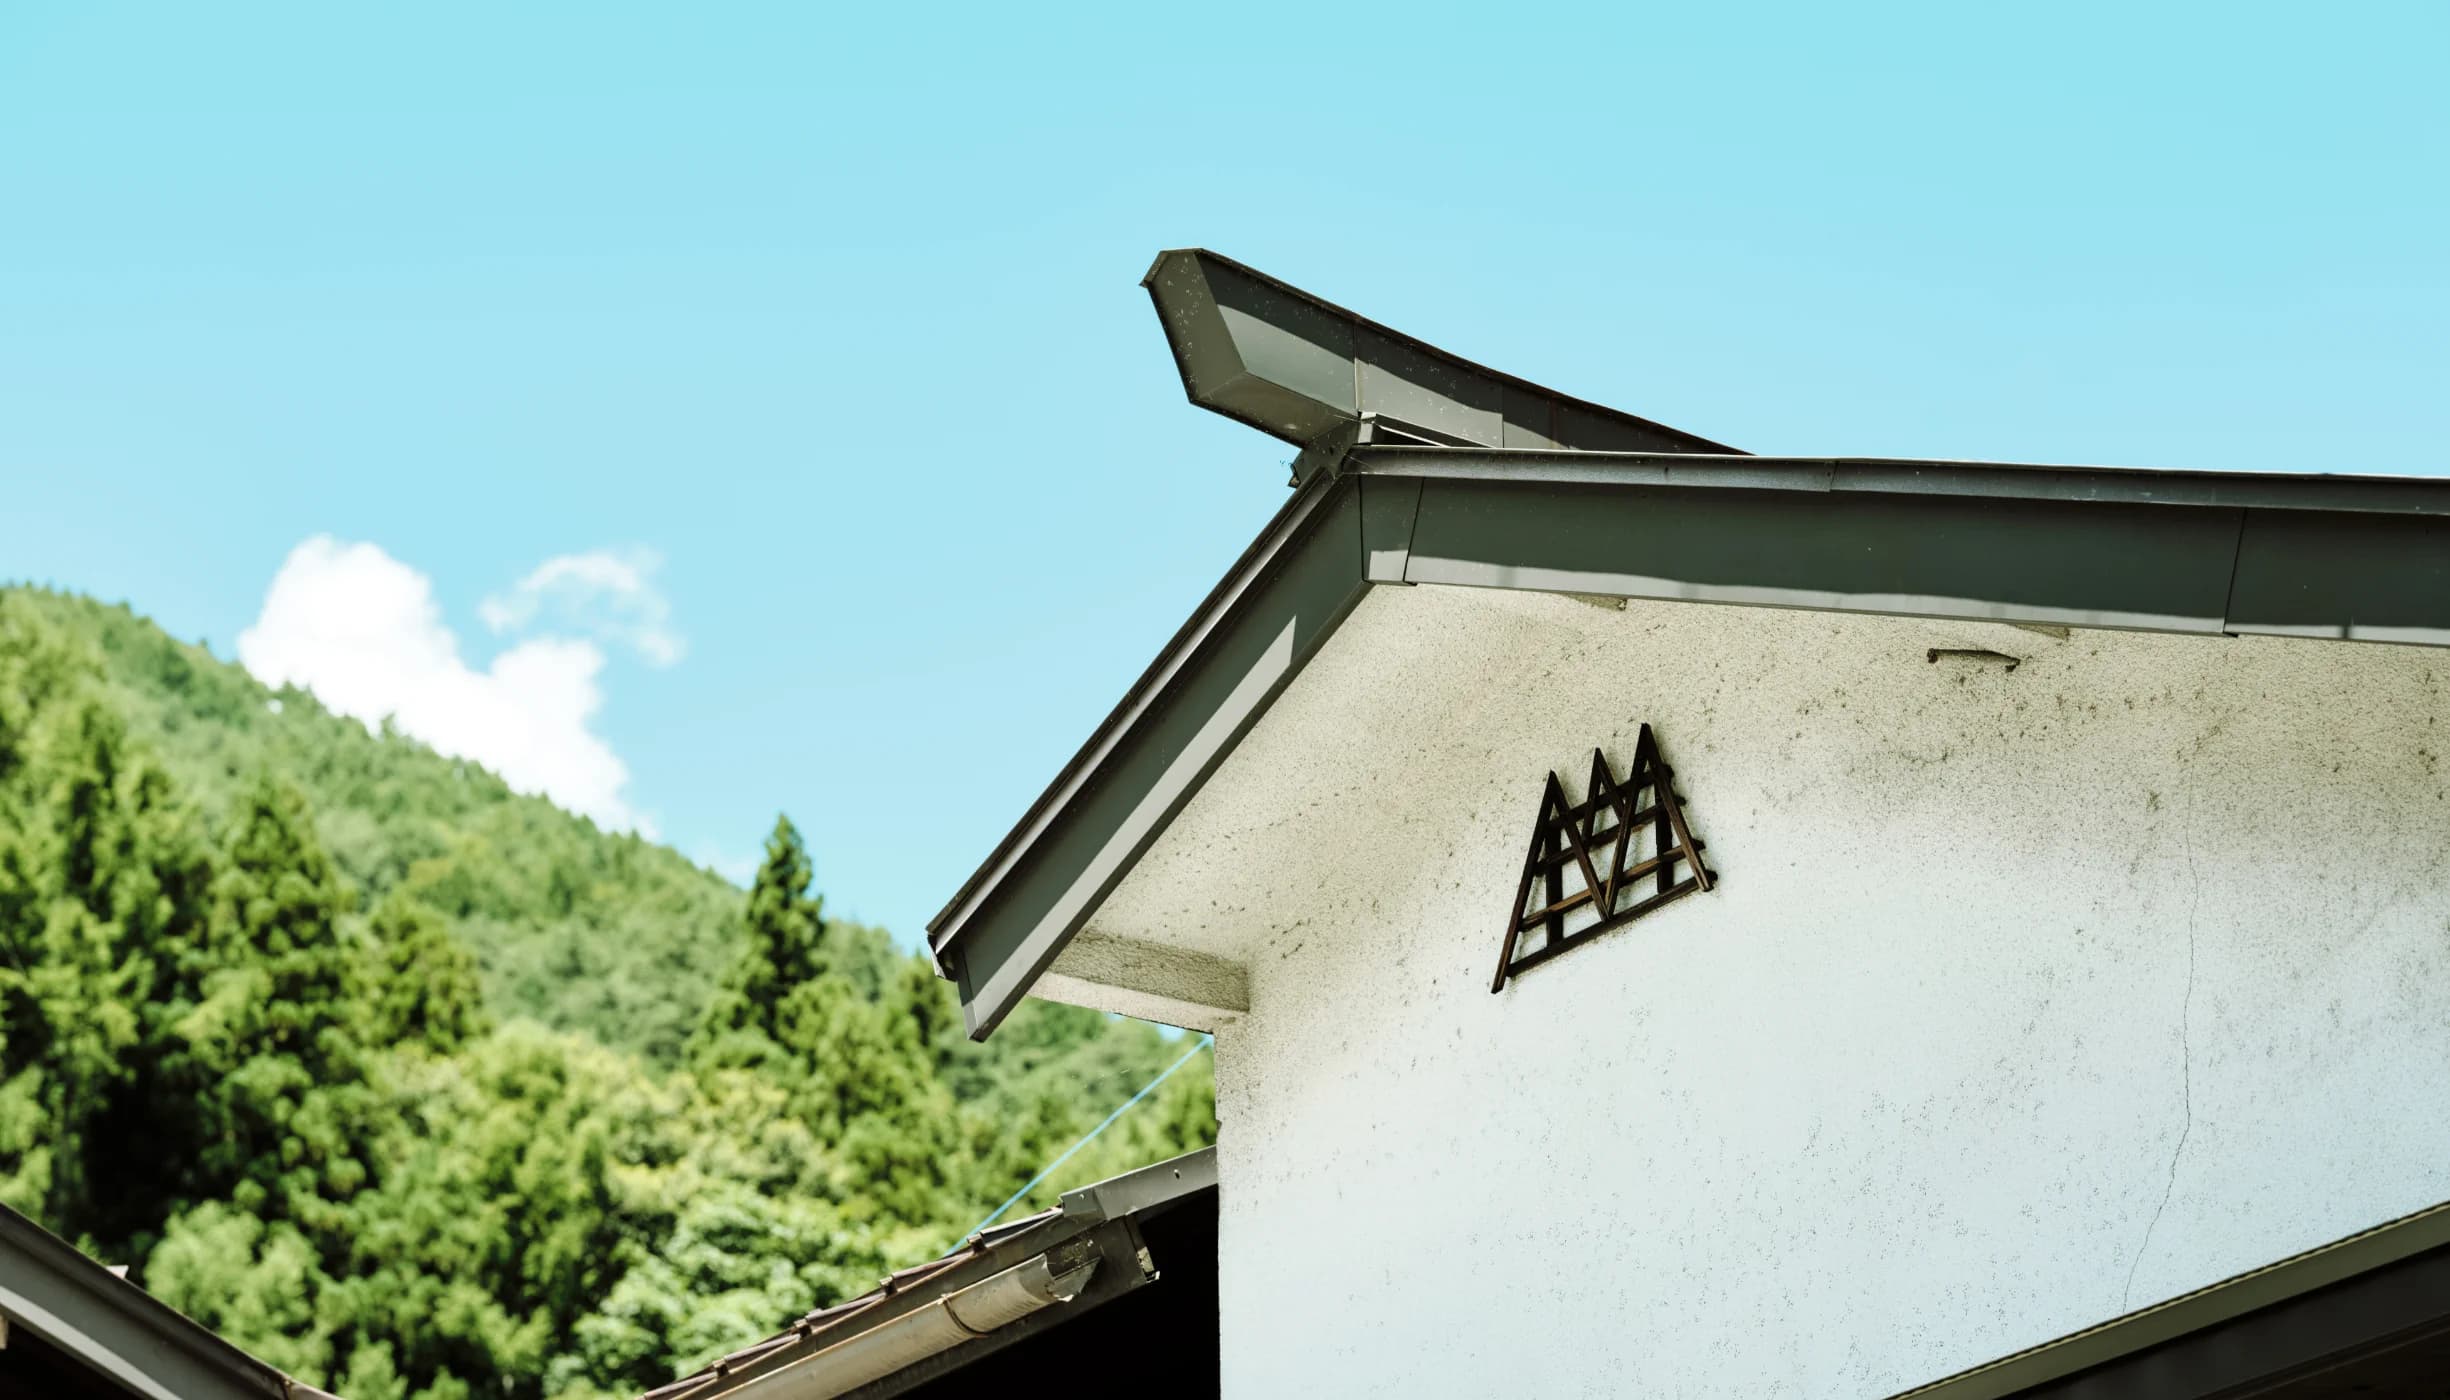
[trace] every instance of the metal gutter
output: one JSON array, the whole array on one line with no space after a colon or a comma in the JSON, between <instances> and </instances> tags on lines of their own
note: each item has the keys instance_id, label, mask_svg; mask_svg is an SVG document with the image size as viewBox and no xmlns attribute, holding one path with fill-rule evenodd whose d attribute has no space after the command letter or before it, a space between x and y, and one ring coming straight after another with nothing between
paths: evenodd
<instances>
[{"instance_id":1,"label":"metal gutter","mask_svg":"<svg viewBox=\"0 0 2450 1400\"><path fill-rule=\"evenodd\" d=\"M2096 1326L1898 1394L1890 1400L2143 1400L2153 1397L2244 1393L2230 1389L2270 1381L2276 1373L2443 1326L2450 1313L2450 1203L2444 1203Z\"/></svg>"},{"instance_id":2,"label":"metal gutter","mask_svg":"<svg viewBox=\"0 0 2450 1400\"><path fill-rule=\"evenodd\" d=\"M1065 1193L1057 1209L974 1235L949 1255L893 1274L870 1293L810 1314L792 1328L719 1359L701 1371L648 1392L642 1400L826 1400L848 1394L876 1400L943 1375L1158 1280L1157 1266L1140 1234L1140 1224L1216 1189L1215 1151L1211 1147Z\"/></svg>"},{"instance_id":3,"label":"metal gutter","mask_svg":"<svg viewBox=\"0 0 2450 1400\"><path fill-rule=\"evenodd\" d=\"M971 1341L981 1340L1037 1312L1078 1298L1104 1260L1093 1244L1081 1241L1032 1257L986 1279L929 1301L925 1305L774 1369L761 1372L723 1394L741 1400L831 1400Z\"/></svg>"},{"instance_id":4,"label":"metal gutter","mask_svg":"<svg viewBox=\"0 0 2450 1400\"><path fill-rule=\"evenodd\" d=\"M1349 450L1339 469L1346 474L1573 485L1684 486L1975 498L2329 511L2375 514L2450 515L2450 480L2415 476L2258 473L1900 458L1725 456L1645 452L1482 450L1364 443Z\"/></svg>"},{"instance_id":5,"label":"metal gutter","mask_svg":"<svg viewBox=\"0 0 2450 1400\"><path fill-rule=\"evenodd\" d=\"M0 1207L0 1311L9 1326L32 1333L134 1394L154 1400L331 1400L324 1392L294 1381L168 1306L14 1210Z\"/></svg>"}]
</instances>

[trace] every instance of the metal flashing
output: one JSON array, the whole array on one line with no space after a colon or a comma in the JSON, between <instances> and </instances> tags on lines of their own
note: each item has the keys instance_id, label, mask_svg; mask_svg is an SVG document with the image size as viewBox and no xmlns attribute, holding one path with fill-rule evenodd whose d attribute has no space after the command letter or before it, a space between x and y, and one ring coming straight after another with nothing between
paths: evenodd
<instances>
[{"instance_id":1,"label":"metal flashing","mask_svg":"<svg viewBox=\"0 0 2450 1400\"><path fill-rule=\"evenodd\" d=\"M2363 515L2450 516L2450 480L2434 477L2323 473L2289 474L1931 459L1822 457L1722 456L1690 453L1441 449L1385 442L1356 443L1339 468L1345 474L1578 485L1672 485L1988 499L2342 512Z\"/></svg>"},{"instance_id":2,"label":"metal flashing","mask_svg":"<svg viewBox=\"0 0 2450 1400\"><path fill-rule=\"evenodd\" d=\"M1061 1198L1061 1211L1068 1217L1103 1220L1150 1213L1219 1184L1216 1148L1208 1147L1067 1192Z\"/></svg>"},{"instance_id":3,"label":"metal flashing","mask_svg":"<svg viewBox=\"0 0 2450 1400\"><path fill-rule=\"evenodd\" d=\"M2372 519L2308 510L2251 509L2246 512L2235 561L2235 577L2228 608L2228 629L2233 632L2438 645L2450 643L2450 520L2438 515L2401 515Z\"/></svg>"},{"instance_id":4,"label":"metal flashing","mask_svg":"<svg viewBox=\"0 0 2450 1400\"><path fill-rule=\"evenodd\" d=\"M1364 580L1369 583L1403 583L1409 563L1424 483L1418 480L1384 479L1356 484L1360 497Z\"/></svg>"},{"instance_id":5,"label":"metal flashing","mask_svg":"<svg viewBox=\"0 0 2450 1400\"><path fill-rule=\"evenodd\" d=\"M2258 1395L2276 1371L2450 1325L2450 1203L2445 1203L1894 1396L1893 1400L2139 1400L2147 1397L2244 1393L2231 1387L2252 1386Z\"/></svg>"}]
</instances>

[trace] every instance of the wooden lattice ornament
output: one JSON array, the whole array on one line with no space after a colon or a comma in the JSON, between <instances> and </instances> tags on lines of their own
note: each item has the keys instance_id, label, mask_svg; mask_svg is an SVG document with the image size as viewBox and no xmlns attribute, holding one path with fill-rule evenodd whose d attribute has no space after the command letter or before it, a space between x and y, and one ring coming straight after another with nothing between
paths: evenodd
<instances>
[{"instance_id":1,"label":"wooden lattice ornament","mask_svg":"<svg viewBox=\"0 0 2450 1400\"><path fill-rule=\"evenodd\" d=\"M1718 877L1701 862L1702 844L1693 839L1673 783L1673 770L1662 761L1649 725L1640 728L1631 765L1621 782L1612 773L1602 752L1594 749L1587 793L1581 803L1569 803L1557 773L1548 774L1537 824L1510 917L1492 992L1502 990L1508 978L1689 894L1712 890Z\"/></svg>"}]
</instances>

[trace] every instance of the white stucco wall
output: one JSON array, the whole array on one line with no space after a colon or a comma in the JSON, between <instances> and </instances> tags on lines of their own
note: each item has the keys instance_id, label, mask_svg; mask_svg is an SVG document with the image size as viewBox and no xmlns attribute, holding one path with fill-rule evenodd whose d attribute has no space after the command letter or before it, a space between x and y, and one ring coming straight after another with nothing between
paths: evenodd
<instances>
[{"instance_id":1,"label":"white stucco wall","mask_svg":"<svg viewBox=\"0 0 2450 1400\"><path fill-rule=\"evenodd\" d=\"M2450 1197L2450 796L2439 650L2298 641L2079 633L1672 604L1608 608L1537 594L1377 589L1100 911L1091 928L1244 962L1249 1009L1219 1036L1226 1395L1886 1395ZM1576 797L1594 743L1622 765L1640 721L1656 727L1723 885L1487 990L1544 773L1556 767ZM1925 658L1929 646L1992 646L2027 658L2017 670Z\"/></svg>"}]
</instances>

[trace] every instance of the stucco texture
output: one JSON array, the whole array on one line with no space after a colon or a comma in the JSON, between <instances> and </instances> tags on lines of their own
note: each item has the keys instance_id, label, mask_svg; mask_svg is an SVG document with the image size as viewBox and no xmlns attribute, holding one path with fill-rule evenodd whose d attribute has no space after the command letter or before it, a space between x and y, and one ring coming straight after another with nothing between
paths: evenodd
<instances>
[{"instance_id":1,"label":"stucco texture","mask_svg":"<svg viewBox=\"0 0 2450 1400\"><path fill-rule=\"evenodd\" d=\"M2363 644L2030 631L2003 626L1424 587L1376 588L1093 918L1090 929L1245 963L1249 1011L1219 1035L1225 1394L1882 1396L2450 1197L2450 779L2442 772L2444 652ZM1488 990L1546 772L1578 797L1594 744L1622 768L1642 721L1656 730L1722 884ZM1996 647L2022 664L1941 658L1930 647Z\"/></svg>"}]
</instances>

